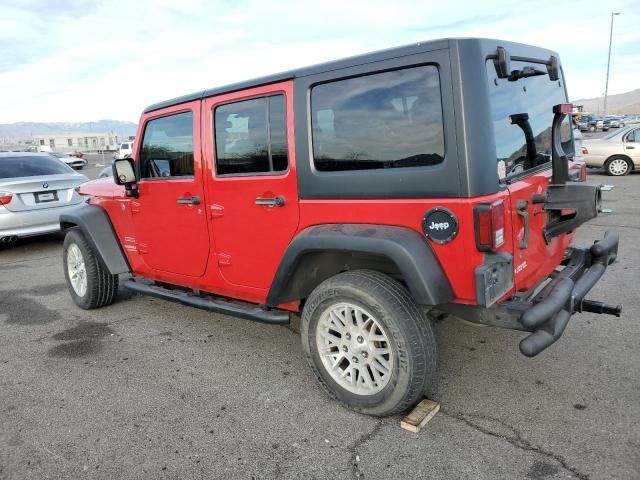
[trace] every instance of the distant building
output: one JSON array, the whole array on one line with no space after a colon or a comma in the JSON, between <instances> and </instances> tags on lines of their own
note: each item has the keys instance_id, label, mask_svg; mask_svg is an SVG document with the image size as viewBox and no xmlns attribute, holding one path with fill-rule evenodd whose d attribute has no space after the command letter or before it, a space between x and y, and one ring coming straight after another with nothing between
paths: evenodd
<instances>
[{"instance_id":1,"label":"distant building","mask_svg":"<svg viewBox=\"0 0 640 480\"><path fill-rule=\"evenodd\" d=\"M112 151L117 149L119 144L119 140L117 135L113 133L75 133L53 134L33 134L33 144L37 147L39 151L55 151L69 153L79 151L88 152Z\"/></svg>"}]
</instances>

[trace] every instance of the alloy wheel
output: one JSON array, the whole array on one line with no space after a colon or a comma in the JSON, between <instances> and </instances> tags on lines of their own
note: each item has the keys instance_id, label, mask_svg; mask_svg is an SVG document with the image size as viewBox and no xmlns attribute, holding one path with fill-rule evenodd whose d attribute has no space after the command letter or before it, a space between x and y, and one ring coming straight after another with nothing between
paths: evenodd
<instances>
[{"instance_id":1,"label":"alloy wheel","mask_svg":"<svg viewBox=\"0 0 640 480\"><path fill-rule=\"evenodd\" d=\"M343 302L334 304L322 313L316 328L316 341L322 364L333 380L349 392L360 395L372 395L381 391L387 384L392 374L394 361L392 348L387 334L382 326L372 314L360 306L350 303Z\"/></svg>"},{"instance_id":2,"label":"alloy wheel","mask_svg":"<svg viewBox=\"0 0 640 480\"><path fill-rule=\"evenodd\" d=\"M83 297L87 291L87 274L85 261L81 251L77 244L72 243L67 250L67 268L70 282L75 292L79 297Z\"/></svg>"}]
</instances>

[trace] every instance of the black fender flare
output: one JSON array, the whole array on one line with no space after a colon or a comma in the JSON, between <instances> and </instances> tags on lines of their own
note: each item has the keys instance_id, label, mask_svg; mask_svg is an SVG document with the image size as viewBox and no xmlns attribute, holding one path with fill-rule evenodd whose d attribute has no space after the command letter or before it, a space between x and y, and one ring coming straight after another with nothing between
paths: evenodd
<instances>
[{"instance_id":1,"label":"black fender flare","mask_svg":"<svg viewBox=\"0 0 640 480\"><path fill-rule=\"evenodd\" d=\"M103 265L111 274L118 274L130 272L130 267L111 222L107 214L103 208L85 203L60 215L60 225L62 231L75 227L80 229Z\"/></svg>"},{"instance_id":2,"label":"black fender flare","mask_svg":"<svg viewBox=\"0 0 640 480\"><path fill-rule=\"evenodd\" d=\"M451 302L454 298L453 290L436 256L424 237L416 231L406 227L365 224L326 224L307 228L297 235L290 244L277 270L266 301L267 306L274 307L280 304L304 298L322 281L342 271L357 268L375 268L375 262L369 267L367 258L372 259L378 258L388 265L395 266L394 270L402 277L416 303L424 305L436 305Z\"/></svg>"}]
</instances>

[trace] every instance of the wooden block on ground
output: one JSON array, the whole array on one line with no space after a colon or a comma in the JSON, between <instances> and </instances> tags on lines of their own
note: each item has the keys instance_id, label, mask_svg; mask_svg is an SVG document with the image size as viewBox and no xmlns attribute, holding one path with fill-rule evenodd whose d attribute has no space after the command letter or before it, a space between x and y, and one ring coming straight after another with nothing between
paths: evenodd
<instances>
[{"instance_id":1,"label":"wooden block on ground","mask_svg":"<svg viewBox=\"0 0 640 480\"><path fill-rule=\"evenodd\" d=\"M440 410L440 403L427 399L423 399L414 409L412 412L401 420L401 428L415 433L419 432L426 423Z\"/></svg>"}]
</instances>

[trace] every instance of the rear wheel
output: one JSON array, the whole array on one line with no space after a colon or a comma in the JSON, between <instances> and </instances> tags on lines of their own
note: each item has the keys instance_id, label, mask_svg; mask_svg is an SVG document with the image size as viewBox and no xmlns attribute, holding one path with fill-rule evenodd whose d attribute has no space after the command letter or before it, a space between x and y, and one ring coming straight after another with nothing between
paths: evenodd
<instances>
[{"instance_id":1,"label":"rear wheel","mask_svg":"<svg viewBox=\"0 0 640 480\"><path fill-rule=\"evenodd\" d=\"M605 166L606 174L614 176L622 176L628 174L633 167L629 159L622 156L613 156L607 160Z\"/></svg>"},{"instance_id":2,"label":"rear wheel","mask_svg":"<svg viewBox=\"0 0 640 480\"><path fill-rule=\"evenodd\" d=\"M65 276L69 290L73 300L80 308L87 309L99 308L110 304L114 301L118 290L118 276L110 274L100 263L96 254L82 233L76 228L71 228L65 237L63 245L63 263Z\"/></svg>"},{"instance_id":3,"label":"rear wheel","mask_svg":"<svg viewBox=\"0 0 640 480\"><path fill-rule=\"evenodd\" d=\"M436 352L434 335L429 322L401 284L386 275L374 271L360 270L340 274L325 281L314 290L306 302L301 321L301 336L304 350L311 367L320 383L330 396L358 412L379 416L390 415L406 410L418 401L430 383L436 366Z\"/></svg>"}]
</instances>

